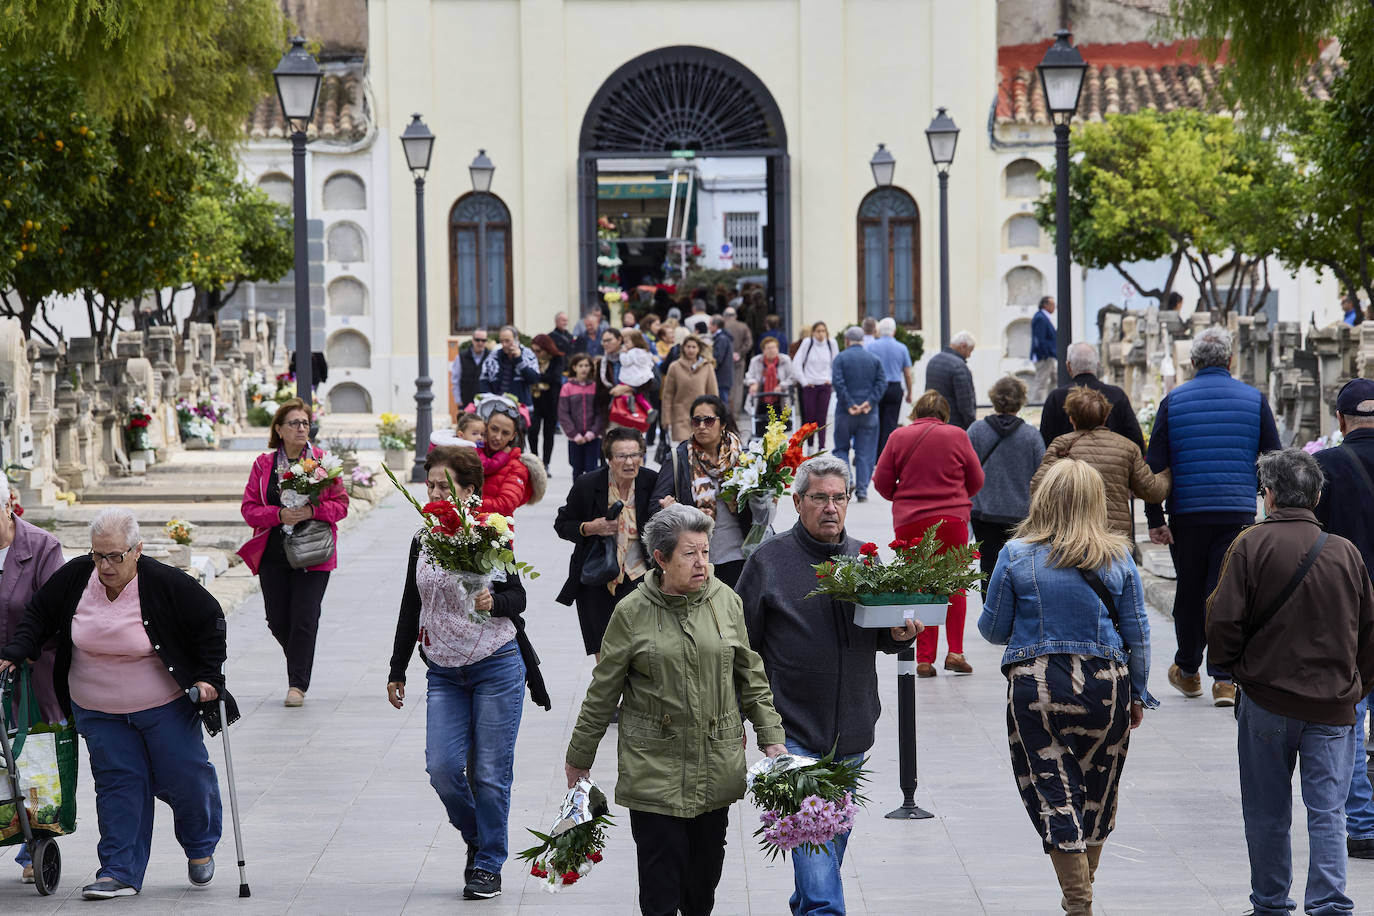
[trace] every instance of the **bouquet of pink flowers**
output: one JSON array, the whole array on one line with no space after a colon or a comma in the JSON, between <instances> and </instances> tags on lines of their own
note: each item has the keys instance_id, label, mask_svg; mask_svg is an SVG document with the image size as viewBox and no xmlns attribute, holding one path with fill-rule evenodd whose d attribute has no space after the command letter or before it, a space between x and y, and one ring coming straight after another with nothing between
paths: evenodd
<instances>
[{"instance_id":1,"label":"bouquet of pink flowers","mask_svg":"<svg viewBox=\"0 0 1374 916\"><path fill-rule=\"evenodd\" d=\"M866 761L835 761L833 751L820 760L787 754L761 760L748 769L751 800L762 809L760 827L754 835L760 837L760 846L773 858L799 848L816 853L823 852L827 844L837 836L851 830L857 809L868 801L857 791L868 775Z\"/></svg>"},{"instance_id":2,"label":"bouquet of pink flowers","mask_svg":"<svg viewBox=\"0 0 1374 916\"><path fill-rule=\"evenodd\" d=\"M342 460L327 451L318 459L311 457L308 451L300 460L288 465L281 478L281 504L287 508L301 508L309 504L318 505L321 493L338 479L342 471ZM283 526L284 533L291 534L295 526Z\"/></svg>"}]
</instances>

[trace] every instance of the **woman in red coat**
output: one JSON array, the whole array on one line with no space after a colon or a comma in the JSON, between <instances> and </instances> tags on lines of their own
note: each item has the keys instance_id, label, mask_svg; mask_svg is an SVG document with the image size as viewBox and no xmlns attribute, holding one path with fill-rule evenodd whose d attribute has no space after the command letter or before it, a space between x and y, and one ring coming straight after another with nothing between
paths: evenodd
<instances>
[{"instance_id":1,"label":"woman in red coat","mask_svg":"<svg viewBox=\"0 0 1374 916\"><path fill-rule=\"evenodd\" d=\"M483 463L484 481L480 511L499 514L509 517L521 506L538 502L544 494L547 480L546 471L536 455L523 453L526 424L518 406L504 396L484 395L478 398L475 411L486 419L484 445L478 450Z\"/></svg>"},{"instance_id":2,"label":"woman in red coat","mask_svg":"<svg viewBox=\"0 0 1374 916\"><path fill-rule=\"evenodd\" d=\"M250 570L260 578L269 629L283 649L287 663L288 688L284 706L301 707L310 684L321 605L331 572L337 566L337 548L324 563L302 570L291 568L285 553L283 525L293 525L313 518L328 523L337 541L337 523L347 515L349 500L342 482L337 480L323 491L318 504L292 509L282 507L280 476L305 454L321 458L324 452L309 445L311 414L301 399L294 398L282 403L276 412L269 437L269 451L255 459L240 507L243 518L253 530L253 536L238 552Z\"/></svg>"},{"instance_id":3,"label":"woman in red coat","mask_svg":"<svg viewBox=\"0 0 1374 916\"><path fill-rule=\"evenodd\" d=\"M884 498L891 500L895 535L899 539L918 539L930 527L938 523L937 536L944 548L967 544L972 497L984 486L984 472L965 430L948 423L950 412L948 401L935 390L928 390L918 399L910 416L914 422L893 432L879 458L873 476L873 485ZM958 674L972 674L972 668L963 654L963 634L967 600L962 592L951 596L945 625L948 650L943 667ZM917 638L917 676L936 677L935 659L937 654L939 626L927 626Z\"/></svg>"}]
</instances>

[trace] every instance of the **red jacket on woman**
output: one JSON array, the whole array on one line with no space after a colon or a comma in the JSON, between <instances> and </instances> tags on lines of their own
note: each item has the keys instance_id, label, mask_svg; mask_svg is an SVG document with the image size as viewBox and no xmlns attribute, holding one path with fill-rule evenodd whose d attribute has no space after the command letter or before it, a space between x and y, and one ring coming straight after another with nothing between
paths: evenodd
<instances>
[{"instance_id":1,"label":"red jacket on woman","mask_svg":"<svg viewBox=\"0 0 1374 916\"><path fill-rule=\"evenodd\" d=\"M489 513L493 512L509 517L519 507L529 502L531 498L530 471L521 459L521 449L512 446L508 462L486 476L482 488L483 498L478 511Z\"/></svg>"},{"instance_id":2,"label":"red jacket on woman","mask_svg":"<svg viewBox=\"0 0 1374 916\"><path fill-rule=\"evenodd\" d=\"M964 429L927 416L893 432L877 462L872 481L877 491L892 502L894 528L898 528L922 518L943 514L969 521L972 497L984 484L983 469Z\"/></svg>"},{"instance_id":3,"label":"red jacket on woman","mask_svg":"<svg viewBox=\"0 0 1374 916\"><path fill-rule=\"evenodd\" d=\"M270 504L267 500L268 483L275 472L276 451L260 455L254 462L241 504L241 513L245 521L253 530L253 536L236 552L241 556L252 573L256 575L272 528L280 524L280 506ZM309 571L333 571L337 565L337 523L347 515L349 499L342 481L337 480L322 492L319 505L314 508L314 518L328 523L336 538L336 550L324 563L309 568ZM312 446L312 456L317 459L322 458L325 452Z\"/></svg>"}]
</instances>

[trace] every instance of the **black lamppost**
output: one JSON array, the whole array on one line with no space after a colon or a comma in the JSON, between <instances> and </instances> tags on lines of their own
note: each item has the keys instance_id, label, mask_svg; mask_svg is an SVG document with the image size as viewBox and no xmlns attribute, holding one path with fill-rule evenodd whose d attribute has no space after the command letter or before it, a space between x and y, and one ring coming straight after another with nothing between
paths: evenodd
<instances>
[{"instance_id":1,"label":"black lamppost","mask_svg":"<svg viewBox=\"0 0 1374 916\"><path fill-rule=\"evenodd\" d=\"M1071 263L1069 197L1069 146L1070 122L1077 108L1087 64L1077 48L1069 43L1071 31L1060 30L1038 67L1046 103L1054 122L1056 157L1056 236L1057 274L1056 306L1059 313L1057 338L1058 385L1065 386L1070 382L1067 364L1067 349L1072 340Z\"/></svg>"},{"instance_id":2,"label":"black lamppost","mask_svg":"<svg viewBox=\"0 0 1374 916\"><path fill-rule=\"evenodd\" d=\"M886 205L880 208L881 235L883 251L881 276L882 309L885 315L889 311L891 246L890 241L889 210ZM892 187L895 170L895 157L885 147L885 143L880 143L869 163L877 187L883 188Z\"/></svg>"},{"instance_id":3,"label":"black lamppost","mask_svg":"<svg viewBox=\"0 0 1374 916\"><path fill-rule=\"evenodd\" d=\"M939 239L940 283L940 345L942 350L948 346L951 334L949 270L948 207L948 173L954 157L959 131L944 107L939 107L936 115L926 130L927 137L932 159L938 173L940 234Z\"/></svg>"},{"instance_id":4,"label":"black lamppost","mask_svg":"<svg viewBox=\"0 0 1374 916\"><path fill-rule=\"evenodd\" d=\"M412 120L400 137L407 164L414 177L416 200L417 309L418 359L415 399L417 411L414 460L411 476L411 482L424 482L427 477L424 466L432 434L432 380L429 374L426 279L425 227L424 222L424 191L425 175L429 167L435 137L423 122L419 113L415 113Z\"/></svg>"},{"instance_id":5,"label":"black lamppost","mask_svg":"<svg viewBox=\"0 0 1374 916\"><path fill-rule=\"evenodd\" d=\"M291 39L291 47L282 58L273 74L281 109L291 131L293 166L293 202L295 313L295 352L297 390L307 409L311 408L313 383L307 223L307 194L305 165L306 129L313 118L323 75L315 59L306 49L303 37L297 36Z\"/></svg>"}]
</instances>

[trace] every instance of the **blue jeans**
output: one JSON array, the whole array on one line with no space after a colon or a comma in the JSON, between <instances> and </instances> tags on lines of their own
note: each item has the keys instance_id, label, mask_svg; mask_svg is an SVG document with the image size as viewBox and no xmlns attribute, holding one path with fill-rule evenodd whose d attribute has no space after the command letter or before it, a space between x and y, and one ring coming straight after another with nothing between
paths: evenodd
<instances>
[{"instance_id":1,"label":"blue jeans","mask_svg":"<svg viewBox=\"0 0 1374 916\"><path fill-rule=\"evenodd\" d=\"M794 872L795 890L789 901L792 916L844 916L845 906L841 870L849 833L844 833L836 836L826 848L827 853L813 853L797 849L791 853ZM818 753L788 739L786 746L789 753L820 759L825 751ZM863 754L840 758L846 760L860 760Z\"/></svg>"},{"instance_id":2,"label":"blue jeans","mask_svg":"<svg viewBox=\"0 0 1374 916\"><path fill-rule=\"evenodd\" d=\"M427 673L426 767L430 781L445 806L450 823L459 830L464 840L478 850L473 867L499 875L508 854L508 825L515 744L521 718L525 688L525 667L515 640L511 641L487 658L463 667L443 667L431 664Z\"/></svg>"},{"instance_id":3,"label":"blue jeans","mask_svg":"<svg viewBox=\"0 0 1374 916\"><path fill-rule=\"evenodd\" d=\"M1345 804L1347 836L1353 839L1374 839L1374 790L1369 777L1364 728L1370 697L1366 696L1356 707L1356 722L1353 728L1353 765L1351 782Z\"/></svg>"},{"instance_id":4,"label":"blue jeans","mask_svg":"<svg viewBox=\"0 0 1374 916\"><path fill-rule=\"evenodd\" d=\"M181 696L165 705L129 714L113 714L87 710L72 703L78 733L85 738L95 790L99 832L98 855L101 865L96 877L109 877L140 890L150 855L156 799L164 800L172 809L176 837L188 860L212 856L222 833L222 808L217 778L205 746L199 717L191 701Z\"/></svg>"},{"instance_id":5,"label":"blue jeans","mask_svg":"<svg viewBox=\"0 0 1374 916\"><path fill-rule=\"evenodd\" d=\"M568 454L571 471L571 476L575 479L583 474L592 472L598 469L600 463L602 438L598 437L584 443L568 442Z\"/></svg>"},{"instance_id":6,"label":"blue jeans","mask_svg":"<svg viewBox=\"0 0 1374 916\"><path fill-rule=\"evenodd\" d=\"M1308 722L1271 713L1247 697L1241 699L1238 729L1239 774L1252 889L1251 899L1256 916L1275 916L1293 911L1296 903L1288 896L1292 881L1291 845L1292 777L1295 763L1299 764L1302 797L1306 807L1309 842L1309 865L1303 910L1307 913L1322 916L1355 912L1352 900L1345 894L1347 858L1343 804L1351 783L1352 728Z\"/></svg>"},{"instance_id":7,"label":"blue jeans","mask_svg":"<svg viewBox=\"0 0 1374 916\"><path fill-rule=\"evenodd\" d=\"M835 415L835 443L834 454L848 464L851 442L854 453L855 483L855 496L866 497L876 462L879 430L879 416L876 408L868 414L853 416L849 414L846 405L837 405Z\"/></svg>"}]
</instances>

